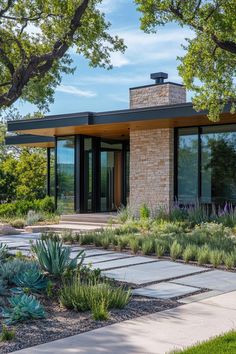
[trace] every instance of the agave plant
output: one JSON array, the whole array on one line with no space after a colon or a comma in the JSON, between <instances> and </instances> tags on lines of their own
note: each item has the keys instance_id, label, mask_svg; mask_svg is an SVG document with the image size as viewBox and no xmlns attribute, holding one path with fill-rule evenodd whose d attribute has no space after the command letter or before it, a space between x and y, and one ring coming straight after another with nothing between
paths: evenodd
<instances>
[{"instance_id":1,"label":"agave plant","mask_svg":"<svg viewBox=\"0 0 236 354\"><path fill-rule=\"evenodd\" d=\"M34 246L32 246L32 250L34 253L42 269L43 270L55 276L61 276L65 271L70 270L77 269L75 268L80 267L84 259L84 251L79 252L75 258L71 259L70 256L71 251L69 247L64 247L62 242L58 240L54 239L49 239L45 240L37 240Z\"/></svg>"},{"instance_id":2,"label":"agave plant","mask_svg":"<svg viewBox=\"0 0 236 354\"><path fill-rule=\"evenodd\" d=\"M15 295L8 299L10 306L9 308L3 308L2 313L2 317L5 318L5 324L10 325L27 320L28 319L35 319L44 318L46 315L44 308L36 298L35 296L31 295L21 294L23 295Z\"/></svg>"},{"instance_id":3,"label":"agave plant","mask_svg":"<svg viewBox=\"0 0 236 354\"><path fill-rule=\"evenodd\" d=\"M21 274L30 269L30 268L34 268L35 270L35 262L26 261L19 259L13 259L1 264L0 265L0 275L2 279L7 281L9 284L13 283L13 280L16 275Z\"/></svg>"},{"instance_id":4,"label":"agave plant","mask_svg":"<svg viewBox=\"0 0 236 354\"><path fill-rule=\"evenodd\" d=\"M39 292L47 288L48 279L42 274L37 264L33 264L35 265L28 269L27 269L23 272L18 274L13 278L13 282L17 287L22 288L27 288L31 290L33 292Z\"/></svg>"},{"instance_id":5,"label":"agave plant","mask_svg":"<svg viewBox=\"0 0 236 354\"><path fill-rule=\"evenodd\" d=\"M4 260L8 252L8 248L6 244L0 243L0 261Z\"/></svg>"},{"instance_id":6,"label":"agave plant","mask_svg":"<svg viewBox=\"0 0 236 354\"><path fill-rule=\"evenodd\" d=\"M8 294L7 287L6 288L6 283L1 277L0 279L0 296L3 296Z\"/></svg>"}]
</instances>

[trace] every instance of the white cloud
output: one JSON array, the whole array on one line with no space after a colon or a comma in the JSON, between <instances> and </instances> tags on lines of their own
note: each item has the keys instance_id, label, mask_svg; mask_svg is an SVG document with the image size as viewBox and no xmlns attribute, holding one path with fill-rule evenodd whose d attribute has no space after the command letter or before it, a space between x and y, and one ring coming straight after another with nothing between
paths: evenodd
<instances>
[{"instance_id":1,"label":"white cloud","mask_svg":"<svg viewBox=\"0 0 236 354\"><path fill-rule=\"evenodd\" d=\"M119 7L125 0L103 0L101 4L98 5L98 9L106 14L112 13L112 12L116 11Z\"/></svg>"},{"instance_id":2,"label":"white cloud","mask_svg":"<svg viewBox=\"0 0 236 354\"><path fill-rule=\"evenodd\" d=\"M78 88L74 86L65 85L61 85L56 88L56 91L70 94L82 97L86 97L90 98L91 97L95 97L97 95L96 93L92 91L88 91L79 89Z\"/></svg>"},{"instance_id":3,"label":"white cloud","mask_svg":"<svg viewBox=\"0 0 236 354\"><path fill-rule=\"evenodd\" d=\"M108 97L114 101L124 103L129 103L129 101L128 97L116 95L117 94L109 94Z\"/></svg>"},{"instance_id":4,"label":"white cloud","mask_svg":"<svg viewBox=\"0 0 236 354\"><path fill-rule=\"evenodd\" d=\"M125 57L126 56L119 52L112 52L110 56L112 65L119 68L123 66L128 65L130 63L129 59Z\"/></svg>"}]
</instances>

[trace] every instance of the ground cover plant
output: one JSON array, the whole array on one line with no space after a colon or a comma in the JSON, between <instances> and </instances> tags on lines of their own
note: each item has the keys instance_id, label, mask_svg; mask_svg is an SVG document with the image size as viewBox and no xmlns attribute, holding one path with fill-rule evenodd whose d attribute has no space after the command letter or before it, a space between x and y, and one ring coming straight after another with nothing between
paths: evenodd
<instances>
[{"instance_id":1,"label":"ground cover plant","mask_svg":"<svg viewBox=\"0 0 236 354\"><path fill-rule=\"evenodd\" d=\"M236 333L235 331L231 331L227 333L216 337L210 340L186 349L182 351L176 351L173 353L178 354L204 354L208 353L221 354L234 354L236 351Z\"/></svg>"},{"instance_id":2,"label":"ground cover plant","mask_svg":"<svg viewBox=\"0 0 236 354\"><path fill-rule=\"evenodd\" d=\"M210 265L216 268L221 267L231 270L235 268L236 264L236 211L234 207L227 205L222 208L217 208L211 207L211 212L207 207L195 206L181 208L174 206L168 213L163 207L154 213L145 205L140 208L140 217L133 217L131 212L127 209L121 209L118 219L118 225L114 224L107 227L102 230L76 234L68 233L60 235L65 242L100 247L122 251L129 251L135 254L152 255L158 257L168 257L175 261L180 260L187 263L194 262L200 265Z\"/></svg>"}]
</instances>

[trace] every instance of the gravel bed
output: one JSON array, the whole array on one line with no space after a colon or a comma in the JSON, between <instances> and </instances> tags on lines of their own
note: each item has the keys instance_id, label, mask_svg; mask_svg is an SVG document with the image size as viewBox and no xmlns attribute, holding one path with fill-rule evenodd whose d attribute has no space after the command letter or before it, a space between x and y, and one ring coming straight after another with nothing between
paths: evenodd
<instances>
[{"instance_id":1,"label":"gravel bed","mask_svg":"<svg viewBox=\"0 0 236 354\"><path fill-rule=\"evenodd\" d=\"M92 330L98 328L127 320L144 315L157 312L176 307L181 305L177 301L171 300L152 299L138 296L133 296L128 305L122 310L110 310L110 319L107 321L96 321L92 319L91 313L87 312L81 313L65 309L59 306L58 303L51 303L51 301L47 300L42 301L47 312L47 319L30 321L17 324L14 328L16 332L16 336L15 341L0 343L0 353L3 354L29 347L41 344Z\"/></svg>"}]
</instances>

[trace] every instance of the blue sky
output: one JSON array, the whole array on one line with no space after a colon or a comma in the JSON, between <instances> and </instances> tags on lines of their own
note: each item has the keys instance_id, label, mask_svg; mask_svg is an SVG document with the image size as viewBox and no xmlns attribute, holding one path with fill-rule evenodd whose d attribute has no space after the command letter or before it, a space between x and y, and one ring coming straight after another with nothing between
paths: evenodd
<instances>
[{"instance_id":1,"label":"blue sky","mask_svg":"<svg viewBox=\"0 0 236 354\"><path fill-rule=\"evenodd\" d=\"M178 62L176 57L184 54L180 44L185 42L185 38L191 36L191 32L187 29L179 27L175 24L171 24L160 28L157 34L145 34L139 28L140 24L139 20L140 14L136 11L136 7L131 0L103 0L101 7L105 13L108 20L112 23L111 32L118 35L125 40L127 47L125 54L115 53L112 56L113 69L108 71L100 68L91 68L86 60L73 51L71 53L74 63L77 68L73 75L67 75L63 76L62 83L56 90L54 103L50 105L50 110L49 114L57 114L87 111L102 111L128 108L129 102L129 87L138 86L153 83L150 79L150 73L159 71L163 71L169 73L169 80L181 83L181 78L178 77L177 68ZM35 112L37 108L29 104L19 101L16 105L22 115Z\"/></svg>"}]
</instances>

